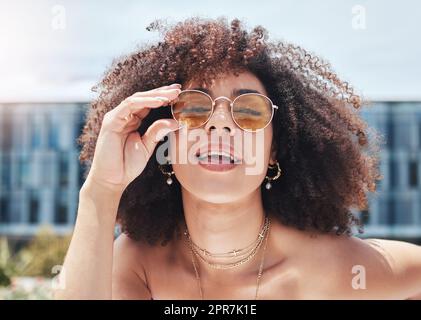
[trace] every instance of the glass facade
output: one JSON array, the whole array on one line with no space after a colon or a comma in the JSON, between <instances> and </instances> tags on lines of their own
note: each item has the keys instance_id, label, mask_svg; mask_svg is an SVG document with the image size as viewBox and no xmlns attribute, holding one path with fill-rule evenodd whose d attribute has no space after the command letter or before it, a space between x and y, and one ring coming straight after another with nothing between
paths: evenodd
<instances>
[{"instance_id":1,"label":"glass facade","mask_svg":"<svg viewBox=\"0 0 421 320\"><path fill-rule=\"evenodd\" d=\"M72 230L77 211L78 194L83 181L83 173L78 160L80 149L76 141L82 129L85 111L87 104L80 103L37 104L0 104L0 235L24 237L33 235L41 225L48 224L53 225L58 233L66 233Z\"/></svg>"},{"instance_id":2,"label":"glass facade","mask_svg":"<svg viewBox=\"0 0 421 320\"><path fill-rule=\"evenodd\" d=\"M86 104L81 103L37 104L0 104L0 234L20 236L32 235L44 223L52 224L59 233L71 231L76 217L79 190L83 182L83 173L78 161L79 150L76 141L83 127ZM384 136L386 142L382 150L380 168L384 178L377 186L377 194L369 196L369 209L359 213L366 223L364 236L421 239L421 102L375 102L373 106L362 110L360 115Z\"/></svg>"},{"instance_id":3,"label":"glass facade","mask_svg":"<svg viewBox=\"0 0 421 320\"><path fill-rule=\"evenodd\" d=\"M369 208L366 220L365 236L383 237L405 239L414 239L421 240L421 116L421 102L376 102L372 107L362 110L361 114L364 119L384 136L386 144L382 148L380 169L384 178L378 186L377 194L369 194Z\"/></svg>"}]
</instances>

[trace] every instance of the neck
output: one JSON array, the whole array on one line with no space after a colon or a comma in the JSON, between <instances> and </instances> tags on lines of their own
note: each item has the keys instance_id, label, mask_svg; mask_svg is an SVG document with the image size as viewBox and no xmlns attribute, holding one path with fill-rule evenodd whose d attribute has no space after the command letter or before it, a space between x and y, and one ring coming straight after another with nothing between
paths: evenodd
<instances>
[{"instance_id":1,"label":"neck","mask_svg":"<svg viewBox=\"0 0 421 320\"><path fill-rule=\"evenodd\" d=\"M195 244L202 248L212 253L223 253L244 248L255 242L264 222L265 214L262 204L261 194L259 189L237 201L229 203L217 204L208 202L198 198L183 188L182 193L184 212L186 224L190 237ZM254 269L255 263L246 263L244 268L249 268ZM229 260L211 259L215 262L222 261L228 262Z\"/></svg>"}]
</instances>

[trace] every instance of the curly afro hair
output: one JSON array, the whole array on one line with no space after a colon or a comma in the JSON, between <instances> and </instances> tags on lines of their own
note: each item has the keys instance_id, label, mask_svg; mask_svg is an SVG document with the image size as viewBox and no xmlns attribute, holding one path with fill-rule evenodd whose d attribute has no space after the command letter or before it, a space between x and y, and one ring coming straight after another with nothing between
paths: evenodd
<instances>
[{"instance_id":1,"label":"curly afro hair","mask_svg":"<svg viewBox=\"0 0 421 320\"><path fill-rule=\"evenodd\" d=\"M86 115L86 122L78 142L82 147L79 160L87 166L84 177L88 175L103 116L127 97L139 91L145 91L176 82L182 84L192 80L207 84L229 69L235 74L242 70L249 70L263 83L271 100L280 107L273 119L273 143L283 174L268 193L261 189L264 209L274 214L283 224L314 232L352 235L356 226L361 234L363 229L361 219L352 209L363 210L368 208L367 191L376 192L376 180L382 179L378 169L380 135L360 117L359 112L362 106L366 104L347 82L340 80L328 63L298 46L280 41L268 41L268 31L260 25L248 32L237 18L228 23L227 18L210 19L196 16L174 24L155 19L146 29L158 31L162 39L156 44L145 44L134 52L115 60L100 82L92 89L98 92L98 98L91 103ZM184 220L180 183L176 180L169 188L153 154L145 169L126 189L121 198L118 211L118 219L124 233L134 240L143 240L154 246L159 240L163 246L180 233L180 222ZM151 111L138 130L141 136L151 123L160 118L171 118L168 108L158 108Z\"/></svg>"}]
</instances>

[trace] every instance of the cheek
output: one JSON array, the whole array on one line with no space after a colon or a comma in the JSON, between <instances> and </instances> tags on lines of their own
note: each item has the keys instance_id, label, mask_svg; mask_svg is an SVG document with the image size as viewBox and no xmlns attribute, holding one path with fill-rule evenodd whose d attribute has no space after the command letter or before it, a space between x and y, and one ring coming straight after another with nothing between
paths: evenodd
<instances>
[{"instance_id":1,"label":"cheek","mask_svg":"<svg viewBox=\"0 0 421 320\"><path fill-rule=\"evenodd\" d=\"M170 156L172 160L172 166L175 174L182 184L183 181L187 181L192 179L192 174L191 170L194 165L190 163L189 158L190 142L187 142L187 136L177 131L175 134L171 144L171 154Z\"/></svg>"},{"instance_id":2,"label":"cheek","mask_svg":"<svg viewBox=\"0 0 421 320\"><path fill-rule=\"evenodd\" d=\"M245 138L244 141L244 150L243 148L244 157L247 161L245 162L248 164L253 164L253 161L259 160L265 164L269 161L271 153L273 137L273 130L271 125L262 131L256 132L258 133L253 133L251 138Z\"/></svg>"},{"instance_id":3,"label":"cheek","mask_svg":"<svg viewBox=\"0 0 421 320\"><path fill-rule=\"evenodd\" d=\"M265 155L269 158L271 154L272 146L274 137L273 134L273 128L271 123L265 130L267 131L265 134L266 138L265 139Z\"/></svg>"}]
</instances>

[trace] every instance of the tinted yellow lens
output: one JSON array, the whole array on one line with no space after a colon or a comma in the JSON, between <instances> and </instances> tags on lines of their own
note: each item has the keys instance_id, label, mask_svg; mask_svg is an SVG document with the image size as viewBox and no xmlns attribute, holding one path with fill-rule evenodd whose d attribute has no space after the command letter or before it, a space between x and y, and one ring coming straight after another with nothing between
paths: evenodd
<instances>
[{"instance_id":1,"label":"tinted yellow lens","mask_svg":"<svg viewBox=\"0 0 421 320\"><path fill-rule=\"evenodd\" d=\"M245 94L238 97L235 101L233 107L233 115L234 119L239 126L243 129L253 131L264 128L270 121L272 117L273 110L271 101L267 97L256 94Z\"/></svg>"},{"instance_id":2,"label":"tinted yellow lens","mask_svg":"<svg viewBox=\"0 0 421 320\"><path fill-rule=\"evenodd\" d=\"M186 92L181 92L175 102L172 106L172 112L174 117L180 124L185 125L189 128L196 128L202 126L208 119L211 114L212 110L212 103L209 97L204 94L199 92L189 91L184 91Z\"/></svg>"}]
</instances>

